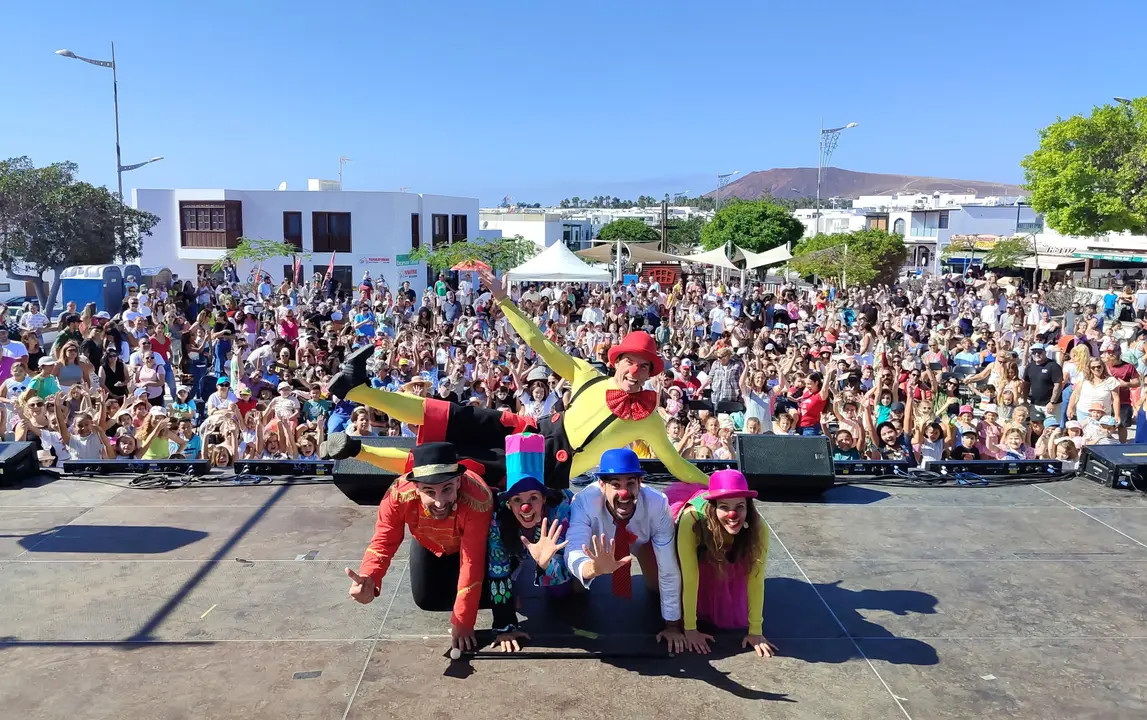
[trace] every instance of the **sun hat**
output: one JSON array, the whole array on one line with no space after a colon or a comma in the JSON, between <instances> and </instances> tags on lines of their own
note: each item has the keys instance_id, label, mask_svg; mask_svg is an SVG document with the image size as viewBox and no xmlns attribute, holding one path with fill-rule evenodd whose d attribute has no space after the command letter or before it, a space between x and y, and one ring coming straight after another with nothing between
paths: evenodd
<instances>
[{"instance_id":1,"label":"sun hat","mask_svg":"<svg viewBox=\"0 0 1147 720\"><path fill-rule=\"evenodd\" d=\"M708 490L703 493L703 497L709 501L737 498L756 498L758 494L756 491L749 489L745 475L736 469L725 469L710 474Z\"/></svg>"}]
</instances>

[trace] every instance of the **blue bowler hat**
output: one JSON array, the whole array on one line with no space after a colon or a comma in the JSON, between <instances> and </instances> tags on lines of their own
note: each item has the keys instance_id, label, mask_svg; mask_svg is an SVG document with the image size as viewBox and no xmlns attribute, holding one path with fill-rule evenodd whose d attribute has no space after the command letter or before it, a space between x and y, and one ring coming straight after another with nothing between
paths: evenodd
<instances>
[{"instance_id":1,"label":"blue bowler hat","mask_svg":"<svg viewBox=\"0 0 1147 720\"><path fill-rule=\"evenodd\" d=\"M628 448L606 450L600 459L599 468L596 473L597 477L620 475L646 475L645 471L641 467L639 459L635 452Z\"/></svg>"}]
</instances>

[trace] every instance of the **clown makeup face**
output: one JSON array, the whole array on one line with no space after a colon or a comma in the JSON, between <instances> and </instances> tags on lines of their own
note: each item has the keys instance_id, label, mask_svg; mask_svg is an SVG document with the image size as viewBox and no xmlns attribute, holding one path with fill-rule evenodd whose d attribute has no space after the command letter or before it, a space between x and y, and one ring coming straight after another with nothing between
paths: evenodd
<instances>
[{"instance_id":1,"label":"clown makeup face","mask_svg":"<svg viewBox=\"0 0 1147 720\"><path fill-rule=\"evenodd\" d=\"M627 520L633 516L642 481L642 475L619 475L603 477L599 480L609 511L619 520Z\"/></svg>"},{"instance_id":2,"label":"clown makeup face","mask_svg":"<svg viewBox=\"0 0 1147 720\"><path fill-rule=\"evenodd\" d=\"M531 529L538 525L544 515L544 497L542 493L536 490L530 490L510 496L508 503L516 520L523 529Z\"/></svg>"},{"instance_id":3,"label":"clown makeup face","mask_svg":"<svg viewBox=\"0 0 1147 720\"><path fill-rule=\"evenodd\" d=\"M628 353L621 355L616 362L614 378L618 388L628 393L633 393L642 390L645 382L649 379L652 368L652 363L634 354Z\"/></svg>"},{"instance_id":4,"label":"clown makeup face","mask_svg":"<svg viewBox=\"0 0 1147 720\"><path fill-rule=\"evenodd\" d=\"M736 535L744 527L747 514L747 500L743 498L730 498L716 501L714 508L717 520L723 530L730 535Z\"/></svg>"},{"instance_id":5,"label":"clown makeup face","mask_svg":"<svg viewBox=\"0 0 1147 720\"><path fill-rule=\"evenodd\" d=\"M459 479L455 478L444 483L430 484L416 483L416 491L425 511L433 520L444 520L452 513L456 505Z\"/></svg>"}]
</instances>

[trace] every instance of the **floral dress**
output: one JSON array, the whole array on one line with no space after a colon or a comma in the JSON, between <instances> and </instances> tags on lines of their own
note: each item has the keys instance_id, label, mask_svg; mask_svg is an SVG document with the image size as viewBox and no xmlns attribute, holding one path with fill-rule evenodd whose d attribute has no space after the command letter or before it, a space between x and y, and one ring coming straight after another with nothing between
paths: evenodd
<instances>
[{"instance_id":1,"label":"floral dress","mask_svg":"<svg viewBox=\"0 0 1147 720\"><path fill-rule=\"evenodd\" d=\"M486 582L492 605L494 630L498 632L509 632L517 626L518 620L513 593L514 581L528 552L524 546L514 555L505 547L500 510L506 505L504 500L493 515L488 537ZM535 567L534 585L546 588L553 588L566 585L571 579L564 558L564 550L560 550L553 556L545 572ZM562 527L559 542L564 541L569 522L573 493L567 489L562 491L563 499L557 506L547 508L546 516L549 524L560 523ZM532 543L539 539L541 528L540 522L528 538ZM521 533L521 527L512 527L507 532Z\"/></svg>"}]
</instances>

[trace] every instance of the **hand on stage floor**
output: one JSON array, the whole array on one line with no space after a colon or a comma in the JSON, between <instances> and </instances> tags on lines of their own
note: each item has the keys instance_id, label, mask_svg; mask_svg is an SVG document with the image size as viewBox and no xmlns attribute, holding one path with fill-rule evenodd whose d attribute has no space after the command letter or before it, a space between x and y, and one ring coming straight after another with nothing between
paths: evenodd
<instances>
[{"instance_id":1,"label":"hand on stage floor","mask_svg":"<svg viewBox=\"0 0 1147 720\"><path fill-rule=\"evenodd\" d=\"M686 630L684 633L685 641L689 649L700 654L707 654L710 652L709 643L714 641L713 636L696 630Z\"/></svg>"},{"instance_id":2,"label":"hand on stage floor","mask_svg":"<svg viewBox=\"0 0 1147 720\"><path fill-rule=\"evenodd\" d=\"M608 539L604 533L599 536L592 536L592 547L582 546L582 550L589 559L590 574L587 578L583 569L583 576L587 581L595 577L612 573L623 566L629 564L632 560L632 554L619 559L615 558L615 543L613 539Z\"/></svg>"},{"instance_id":3,"label":"hand on stage floor","mask_svg":"<svg viewBox=\"0 0 1147 720\"><path fill-rule=\"evenodd\" d=\"M481 283L487 287L490 291L494 300L499 301L507 296L502 280L499 280L491 269L485 269L479 268L478 272Z\"/></svg>"},{"instance_id":4,"label":"hand on stage floor","mask_svg":"<svg viewBox=\"0 0 1147 720\"><path fill-rule=\"evenodd\" d=\"M539 569L545 572L554 555L568 544L568 541L559 542L562 530L561 522L556 522L551 526L547 527L548 519L542 518L539 539L536 543L531 543L525 536L521 537L524 546L531 555Z\"/></svg>"},{"instance_id":5,"label":"hand on stage floor","mask_svg":"<svg viewBox=\"0 0 1147 720\"><path fill-rule=\"evenodd\" d=\"M473 628L465 628L451 624L451 647L463 651L477 650L477 640Z\"/></svg>"},{"instance_id":6,"label":"hand on stage floor","mask_svg":"<svg viewBox=\"0 0 1147 720\"><path fill-rule=\"evenodd\" d=\"M775 646L760 635L754 635L750 634L745 637L742 642L742 647L747 648L751 647L756 653L758 657L771 657L777 655L777 650Z\"/></svg>"},{"instance_id":7,"label":"hand on stage floor","mask_svg":"<svg viewBox=\"0 0 1147 720\"><path fill-rule=\"evenodd\" d=\"M491 647L499 647L504 652L516 652L520 651L521 647L518 640L527 640L531 638L527 633L520 631L514 631L506 633L502 633L497 636Z\"/></svg>"},{"instance_id":8,"label":"hand on stage floor","mask_svg":"<svg viewBox=\"0 0 1147 720\"><path fill-rule=\"evenodd\" d=\"M361 576L349 568L345 568L345 572L352 582L349 591L350 597L362 604L368 604L373 601L376 596L374 582L369 576Z\"/></svg>"},{"instance_id":9,"label":"hand on stage floor","mask_svg":"<svg viewBox=\"0 0 1147 720\"><path fill-rule=\"evenodd\" d=\"M656 635L656 642L664 640L667 644L669 651L673 653L682 653L688 648L686 636L683 632L675 627L668 627Z\"/></svg>"}]
</instances>

